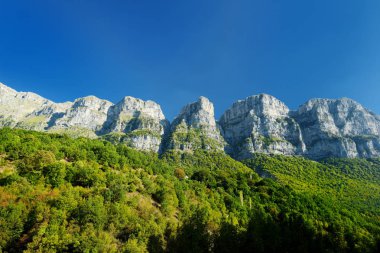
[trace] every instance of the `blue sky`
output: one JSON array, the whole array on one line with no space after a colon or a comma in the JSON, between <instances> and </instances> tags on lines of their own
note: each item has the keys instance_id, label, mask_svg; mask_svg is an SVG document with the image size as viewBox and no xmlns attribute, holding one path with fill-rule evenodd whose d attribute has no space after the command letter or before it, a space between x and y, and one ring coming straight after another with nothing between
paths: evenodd
<instances>
[{"instance_id":1,"label":"blue sky","mask_svg":"<svg viewBox=\"0 0 380 253\"><path fill-rule=\"evenodd\" d=\"M58 102L69 100L90 94L116 102L126 95L153 100L161 104L166 116L171 120L186 103L194 101L201 95L208 97L215 103L217 117L235 101L259 93L269 93L279 98L293 109L312 97L325 97L330 98L351 97L377 113L380 113L380 1L352 0L284 1L280 0L244 1L218 0L169 1L119 0L104 1L92 0L50 0L10 1L0 0L1 21L0 26L0 80L17 90L32 91Z\"/></svg>"}]
</instances>

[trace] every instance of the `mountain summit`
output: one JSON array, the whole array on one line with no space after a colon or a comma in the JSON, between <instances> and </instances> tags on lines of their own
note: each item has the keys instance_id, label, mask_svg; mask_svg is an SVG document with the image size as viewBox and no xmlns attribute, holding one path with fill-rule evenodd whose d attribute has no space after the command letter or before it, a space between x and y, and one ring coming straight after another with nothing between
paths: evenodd
<instances>
[{"instance_id":1,"label":"mountain summit","mask_svg":"<svg viewBox=\"0 0 380 253\"><path fill-rule=\"evenodd\" d=\"M201 97L195 102L186 105L172 123L166 119L159 104L127 96L117 104L92 96L78 98L74 102L56 103L30 92L18 92L0 82L0 127L8 127L68 134L76 137L81 136L93 138L101 138L114 142L123 143L137 149L158 152L162 152L172 149L184 152L190 152L199 149L223 151L238 159L250 158L254 153L300 155L315 159L330 157L380 157L380 117L371 112L358 103L348 98L334 99L311 99L294 111L290 110L284 103L272 96L265 94L254 95L236 102L224 112L219 121L215 120L213 104L206 97Z\"/></svg>"},{"instance_id":2,"label":"mountain summit","mask_svg":"<svg viewBox=\"0 0 380 253\"><path fill-rule=\"evenodd\" d=\"M238 158L249 158L253 153L257 152L271 154L277 154L296 155L305 153L305 146L300 127L294 119L290 117L290 110L283 102L272 96L264 94L254 96L250 96L244 100L240 100L234 103L221 117L220 122L225 138L232 148L232 155Z\"/></svg>"},{"instance_id":3,"label":"mountain summit","mask_svg":"<svg viewBox=\"0 0 380 253\"><path fill-rule=\"evenodd\" d=\"M212 149L217 150L223 150L225 146L225 143L221 135L219 127L215 121L213 104L205 97L200 97L196 102L188 104L183 108L178 116L174 120L171 125L171 130L168 149L187 150L205 149L208 150Z\"/></svg>"}]
</instances>

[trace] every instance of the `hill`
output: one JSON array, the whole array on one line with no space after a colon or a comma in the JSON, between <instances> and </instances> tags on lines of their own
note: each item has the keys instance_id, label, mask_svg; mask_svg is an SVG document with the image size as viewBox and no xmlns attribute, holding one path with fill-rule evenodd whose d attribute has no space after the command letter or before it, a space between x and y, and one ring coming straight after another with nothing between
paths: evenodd
<instances>
[{"instance_id":1,"label":"hill","mask_svg":"<svg viewBox=\"0 0 380 253\"><path fill-rule=\"evenodd\" d=\"M258 155L240 163L218 150L185 152L171 150L161 154L138 151L121 144L114 145L106 141L83 138L73 139L69 136L6 128L0 131L0 249L4 252L220 252L377 252L380 245L380 212L379 159L333 159L317 162L295 157Z\"/></svg>"}]
</instances>

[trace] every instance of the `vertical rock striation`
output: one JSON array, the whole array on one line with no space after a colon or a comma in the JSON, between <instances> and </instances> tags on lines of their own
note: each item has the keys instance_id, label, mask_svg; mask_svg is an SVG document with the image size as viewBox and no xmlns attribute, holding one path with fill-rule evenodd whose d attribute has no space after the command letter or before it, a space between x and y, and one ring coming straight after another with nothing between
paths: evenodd
<instances>
[{"instance_id":1,"label":"vertical rock striation","mask_svg":"<svg viewBox=\"0 0 380 253\"><path fill-rule=\"evenodd\" d=\"M174 120L171 125L171 131L167 146L168 149L172 149L186 151L190 151L198 149L213 150L223 150L225 145L224 139L221 135L219 127L215 121L213 104L205 97L201 97L195 102L187 105L183 108L178 116Z\"/></svg>"},{"instance_id":2,"label":"vertical rock striation","mask_svg":"<svg viewBox=\"0 0 380 253\"><path fill-rule=\"evenodd\" d=\"M107 120L105 121L102 130L98 133L108 135L107 138L111 138L117 141L125 143L134 148L142 150L148 150L160 153L162 140L166 133L169 123L165 118L160 106L156 103L152 101L143 101L143 100L127 96L118 103L109 108Z\"/></svg>"},{"instance_id":3,"label":"vertical rock striation","mask_svg":"<svg viewBox=\"0 0 380 253\"><path fill-rule=\"evenodd\" d=\"M276 154L295 155L302 154L305 150L305 146L299 125L290 115L289 108L283 103L274 97L266 94L259 94L261 95L251 96L244 100L240 100L234 103L222 116L219 122L223 131L224 138L228 143L230 147L229 153L238 159L242 159L251 157L253 153L257 152L271 154Z\"/></svg>"},{"instance_id":4,"label":"vertical rock striation","mask_svg":"<svg viewBox=\"0 0 380 253\"><path fill-rule=\"evenodd\" d=\"M284 103L272 96L264 94L249 97L234 103L221 117L219 123L215 121L213 104L206 97L201 97L195 102L185 106L171 124L166 120L161 108L157 103L126 96L117 104L92 96L78 98L73 102L55 103L32 92L18 92L0 82L0 127L14 127L32 130L64 133L74 136L83 136L93 138L101 138L118 143L123 143L137 149L158 152L169 150L193 151L199 149L225 151L237 159L249 158L256 152L269 154L302 155L314 159L321 159L329 157L380 157L380 117L371 112L358 103L348 98L336 99L312 99L302 105L295 111L291 111Z\"/></svg>"},{"instance_id":5,"label":"vertical rock striation","mask_svg":"<svg viewBox=\"0 0 380 253\"><path fill-rule=\"evenodd\" d=\"M0 84L0 126L16 127L31 130L36 130L41 131L48 127L48 123L51 119L54 113L59 112L63 112L72 105L69 103L55 103L36 94L31 92L18 92L1 83Z\"/></svg>"},{"instance_id":6,"label":"vertical rock striation","mask_svg":"<svg viewBox=\"0 0 380 253\"><path fill-rule=\"evenodd\" d=\"M319 159L327 157L375 157L380 156L380 120L378 116L364 108L362 105L348 98L340 99L314 99L310 100L300 107L293 115L301 127L307 148L306 156L315 159Z\"/></svg>"},{"instance_id":7,"label":"vertical rock striation","mask_svg":"<svg viewBox=\"0 0 380 253\"><path fill-rule=\"evenodd\" d=\"M75 137L81 136L93 138L101 137L113 141L122 142L134 148L151 151L158 152L160 149L163 136L169 123L165 118L159 105L151 101L145 101L131 97L126 97L121 101L115 105L108 101L92 96L77 99L73 102L59 103L55 103L30 92L18 92L0 83L0 125L3 126L15 127L32 130L45 131L59 133L65 133Z\"/></svg>"},{"instance_id":8,"label":"vertical rock striation","mask_svg":"<svg viewBox=\"0 0 380 253\"><path fill-rule=\"evenodd\" d=\"M107 117L107 113L109 109L112 105L112 103L108 101L100 99L94 96L86 96L88 97L79 98L74 101L72 105L63 112L55 111L53 119L49 122L49 126L45 129L52 131L61 132L67 132L69 133L74 131L80 135L88 137L96 137L95 132L101 129Z\"/></svg>"}]
</instances>

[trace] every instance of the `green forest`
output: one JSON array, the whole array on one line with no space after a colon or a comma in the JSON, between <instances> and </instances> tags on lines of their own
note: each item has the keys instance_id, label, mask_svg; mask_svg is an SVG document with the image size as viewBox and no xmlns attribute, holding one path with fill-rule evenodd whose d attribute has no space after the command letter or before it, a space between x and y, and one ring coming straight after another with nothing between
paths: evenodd
<instances>
[{"instance_id":1,"label":"green forest","mask_svg":"<svg viewBox=\"0 0 380 253\"><path fill-rule=\"evenodd\" d=\"M237 161L221 152L200 150L189 152L169 151L161 155L134 150L124 145L114 145L107 141L84 138L74 139L64 135L4 128L0 132L0 252L211 252L380 252L380 159L332 159L313 161L300 157L271 156L258 154L250 160Z\"/></svg>"}]
</instances>

